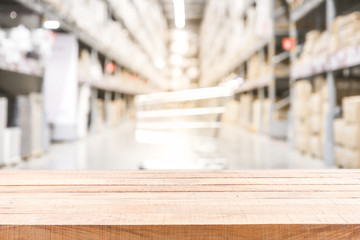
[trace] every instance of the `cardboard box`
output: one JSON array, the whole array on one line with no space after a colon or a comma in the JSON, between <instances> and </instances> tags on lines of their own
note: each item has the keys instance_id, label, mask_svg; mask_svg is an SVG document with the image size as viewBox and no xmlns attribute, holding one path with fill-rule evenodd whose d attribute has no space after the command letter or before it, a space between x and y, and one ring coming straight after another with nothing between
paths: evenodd
<instances>
[{"instance_id":1,"label":"cardboard box","mask_svg":"<svg viewBox=\"0 0 360 240\"><path fill-rule=\"evenodd\" d=\"M335 152L334 150L335 156L336 165L339 167L345 168L347 166L347 162L346 162L344 150L345 150L343 146L341 146L337 145L336 147L335 145Z\"/></svg>"},{"instance_id":2,"label":"cardboard box","mask_svg":"<svg viewBox=\"0 0 360 240\"><path fill-rule=\"evenodd\" d=\"M305 119L307 118L309 113L308 104L306 101L303 101L295 100L294 105L294 114L295 118L301 119Z\"/></svg>"},{"instance_id":3,"label":"cardboard box","mask_svg":"<svg viewBox=\"0 0 360 240\"><path fill-rule=\"evenodd\" d=\"M295 135L295 146L297 150L303 153L307 153L311 152L309 150L308 143L309 145L309 136L306 134L299 134Z\"/></svg>"},{"instance_id":4,"label":"cardboard box","mask_svg":"<svg viewBox=\"0 0 360 240\"><path fill-rule=\"evenodd\" d=\"M345 124L345 120L341 118L338 118L334 120L334 140L337 145L345 146L344 145L344 140Z\"/></svg>"},{"instance_id":5,"label":"cardboard box","mask_svg":"<svg viewBox=\"0 0 360 240\"><path fill-rule=\"evenodd\" d=\"M232 101L228 101L225 105L225 113L223 114L222 121L226 123L235 124L237 124L239 120L239 102L234 100L230 100Z\"/></svg>"},{"instance_id":6,"label":"cardboard box","mask_svg":"<svg viewBox=\"0 0 360 240\"><path fill-rule=\"evenodd\" d=\"M308 107L311 114L319 114L321 113L322 105L321 97L320 93L313 93L310 98L308 102Z\"/></svg>"},{"instance_id":7,"label":"cardboard box","mask_svg":"<svg viewBox=\"0 0 360 240\"><path fill-rule=\"evenodd\" d=\"M323 149L323 145L321 139L322 138L318 135L311 135L309 139L309 148L311 155L316 156L314 157L320 158L322 157Z\"/></svg>"},{"instance_id":8,"label":"cardboard box","mask_svg":"<svg viewBox=\"0 0 360 240\"><path fill-rule=\"evenodd\" d=\"M350 169L356 168L360 168L360 149L356 149L356 150L345 148L344 151L344 158L346 162L346 164L345 168L352 168Z\"/></svg>"},{"instance_id":9,"label":"cardboard box","mask_svg":"<svg viewBox=\"0 0 360 240\"><path fill-rule=\"evenodd\" d=\"M342 138L343 144L346 147L352 149L359 149L360 151L360 124L347 124L344 126L344 130Z\"/></svg>"},{"instance_id":10,"label":"cardboard box","mask_svg":"<svg viewBox=\"0 0 360 240\"><path fill-rule=\"evenodd\" d=\"M253 104L253 108L252 117L253 127L254 131L259 131L261 129L262 121L261 116L262 118L261 108L261 104L260 100L255 100Z\"/></svg>"},{"instance_id":11,"label":"cardboard box","mask_svg":"<svg viewBox=\"0 0 360 240\"><path fill-rule=\"evenodd\" d=\"M297 100L301 100L308 101L311 95L312 87L310 81L306 80L300 80L295 83L295 99Z\"/></svg>"},{"instance_id":12,"label":"cardboard box","mask_svg":"<svg viewBox=\"0 0 360 240\"><path fill-rule=\"evenodd\" d=\"M347 97L343 98L343 115L346 122L346 123L351 124L357 123L360 124L360 96L354 96L350 97Z\"/></svg>"},{"instance_id":13,"label":"cardboard box","mask_svg":"<svg viewBox=\"0 0 360 240\"><path fill-rule=\"evenodd\" d=\"M324 125L320 116L321 115L311 115L309 118L308 123L308 127L310 132L314 134L320 134L322 131L322 125Z\"/></svg>"},{"instance_id":14,"label":"cardboard box","mask_svg":"<svg viewBox=\"0 0 360 240\"><path fill-rule=\"evenodd\" d=\"M307 134L309 133L309 129L307 121L303 120L300 120L296 119L294 123L295 134L297 135L298 134L302 135Z\"/></svg>"}]
</instances>

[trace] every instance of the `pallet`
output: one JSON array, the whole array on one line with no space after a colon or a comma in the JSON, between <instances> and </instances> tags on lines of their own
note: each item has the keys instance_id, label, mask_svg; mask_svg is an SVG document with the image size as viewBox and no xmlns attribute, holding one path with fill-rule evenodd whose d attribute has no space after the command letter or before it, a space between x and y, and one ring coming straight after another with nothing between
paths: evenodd
<instances>
[{"instance_id":1,"label":"pallet","mask_svg":"<svg viewBox=\"0 0 360 240\"><path fill-rule=\"evenodd\" d=\"M352 170L262 171L257 171L4 171L0 172L0 239L130 239L290 239L360 239L360 170Z\"/></svg>"}]
</instances>

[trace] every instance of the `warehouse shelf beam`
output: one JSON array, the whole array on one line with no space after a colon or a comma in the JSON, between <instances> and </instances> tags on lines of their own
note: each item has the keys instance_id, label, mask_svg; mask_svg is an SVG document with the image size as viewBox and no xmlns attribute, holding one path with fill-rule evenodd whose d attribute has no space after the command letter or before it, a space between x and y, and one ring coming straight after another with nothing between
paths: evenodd
<instances>
[{"instance_id":1,"label":"warehouse shelf beam","mask_svg":"<svg viewBox=\"0 0 360 240\"><path fill-rule=\"evenodd\" d=\"M18 72L0 69L0 88L3 92L12 96L20 95L24 94L28 94L32 92L40 92L42 91L42 87L43 81L42 77L35 75L25 74Z\"/></svg>"},{"instance_id":2,"label":"warehouse shelf beam","mask_svg":"<svg viewBox=\"0 0 360 240\"><path fill-rule=\"evenodd\" d=\"M122 93L131 95L135 95L149 93L152 91L148 89L142 89L144 90L139 89L135 89L132 87L131 86L127 87L123 85L116 84L112 84L105 81L94 81L84 80L84 78L80 78L79 81L80 84L82 84L90 86L90 87L105 91L113 92L118 93Z\"/></svg>"},{"instance_id":3,"label":"warehouse shelf beam","mask_svg":"<svg viewBox=\"0 0 360 240\"><path fill-rule=\"evenodd\" d=\"M249 80L245 81L240 87L235 90L235 93L241 93L251 91L269 86L273 79L273 76L271 75L267 75L257 79Z\"/></svg>"}]
</instances>

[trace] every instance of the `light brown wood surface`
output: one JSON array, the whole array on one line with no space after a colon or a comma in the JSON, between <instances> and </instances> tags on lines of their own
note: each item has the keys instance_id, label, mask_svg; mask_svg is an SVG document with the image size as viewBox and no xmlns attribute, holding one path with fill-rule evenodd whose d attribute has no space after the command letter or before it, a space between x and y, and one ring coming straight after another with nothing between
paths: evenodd
<instances>
[{"instance_id":1,"label":"light brown wood surface","mask_svg":"<svg viewBox=\"0 0 360 240\"><path fill-rule=\"evenodd\" d=\"M0 239L6 239L360 239L360 170L328 170L262 171L253 171L0 171Z\"/></svg>"}]
</instances>

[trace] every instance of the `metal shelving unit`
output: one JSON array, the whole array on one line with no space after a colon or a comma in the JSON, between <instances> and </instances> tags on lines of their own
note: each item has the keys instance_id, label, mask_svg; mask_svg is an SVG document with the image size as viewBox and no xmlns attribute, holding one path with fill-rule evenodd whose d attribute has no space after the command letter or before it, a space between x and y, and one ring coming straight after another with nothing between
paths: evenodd
<instances>
[{"instance_id":1,"label":"metal shelving unit","mask_svg":"<svg viewBox=\"0 0 360 240\"><path fill-rule=\"evenodd\" d=\"M324 74L326 75L326 83L329 90L329 97L328 101L329 107L329 112L325 120L324 124L326 127L326 139L323 148L325 162L327 166L332 167L335 165L333 129L333 124L336 101L336 95L334 71L352 67L360 64L359 51L359 47L357 46L332 54L328 53L323 57L314 59L310 62L299 65L293 65L296 59L299 51L296 47L291 53L292 66L291 69L291 79L290 86L293 87L296 80L304 78L311 78L317 75ZM335 0L306 0L303 5L292 11L291 10L290 17L291 21L290 26L290 36L297 40L299 36L299 29L297 29L297 22L304 18L312 11L319 11L319 7L323 2L325 5L325 22L326 30L329 30L331 24L336 16L336 4ZM291 102L294 102L293 90L291 88ZM293 120L291 123L292 129L294 125Z\"/></svg>"},{"instance_id":2,"label":"metal shelving unit","mask_svg":"<svg viewBox=\"0 0 360 240\"><path fill-rule=\"evenodd\" d=\"M285 138L287 133L279 134L275 133L280 129L284 129L283 124L287 124L286 123L278 121L273 117L273 113L283 106L284 99L279 100L283 105L277 105L277 92L282 84L278 84L285 78L276 76L275 71L275 66L285 60L290 56L287 52L279 54L276 53L277 36L282 35L284 32L277 29L275 24L279 17L279 13L275 11L275 1L272 1L272 18L274 23L272 31L273 35L268 39L260 39L235 61L234 64L229 67L229 71L225 73L228 74L241 66L246 65L250 58L257 53L263 57L266 55L266 48L267 50L267 56L269 60L271 68L271 72L268 74L255 79L246 79L242 85L235 91L237 95L247 93L257 95L261 105L261 112L263 112L264 106L264 102L266 94L270 100L270 105L271 109L269 122L270 126L268 127L270 137ZM244 11L245 15L246 10L257 2L252 0ZM261 126L258 132L264 132L265 126ZM285 14L286 10L281 13ZM283 8L287 7L286 4Z\"/></svg>"},{"instance_id":3,"label":"metal shelving unit","mask_svg":"<svg viewBox=\"0 0 360 240\"><path fill-rule=\"evenodd\" d=\"M40 0L15 0L22 4L29 9L42 15L50 19L55 19L59 21L62 29L72 33L82 42L89 46L95 51L100 53L106 57L107 59L111 59L119 65L124 67L128 69L132 72L147 79L149 78L143 74L137 69L132 68L128 63L128 59L123 59L115 55L113 51L94 39L94 38L81 29L68 19L60 14L58 11L48 4Z\"/></svg>"}]
</instances>

